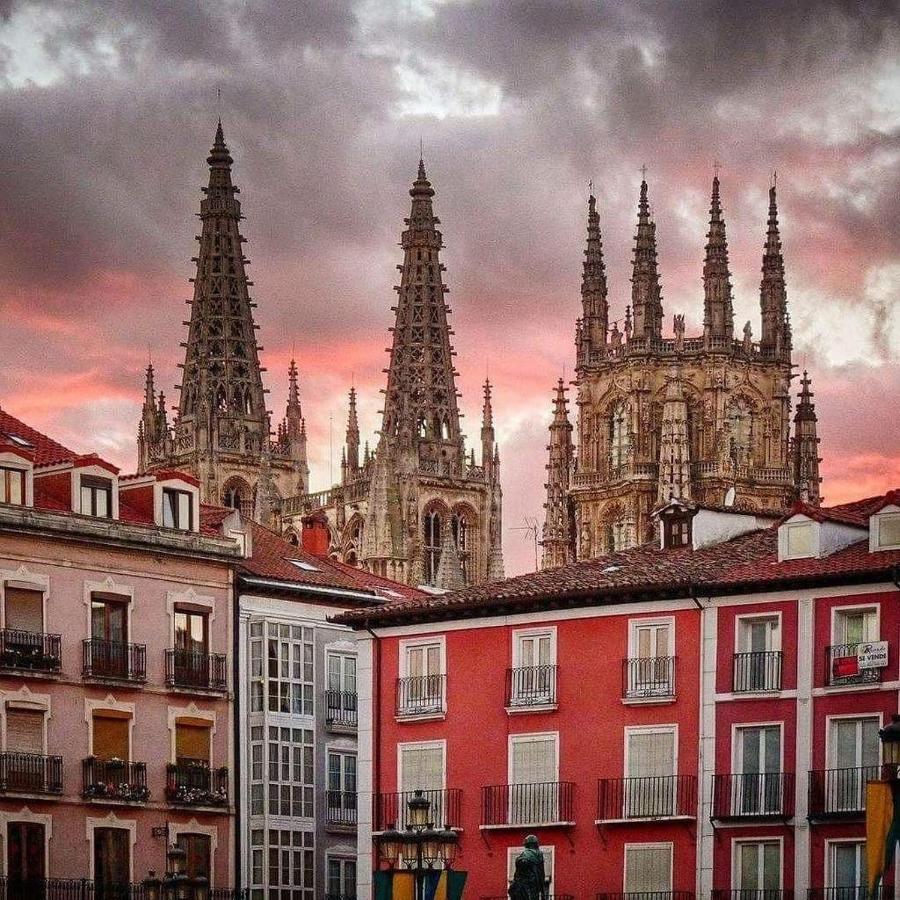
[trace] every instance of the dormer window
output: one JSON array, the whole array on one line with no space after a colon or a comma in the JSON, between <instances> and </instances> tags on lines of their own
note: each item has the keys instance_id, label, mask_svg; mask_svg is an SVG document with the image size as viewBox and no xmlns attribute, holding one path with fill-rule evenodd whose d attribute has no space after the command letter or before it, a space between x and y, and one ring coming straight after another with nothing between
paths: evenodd
<instances>
[{"instance_id":1,"label":"dormer window","mask_svg":"<svg viewBox=\"0 0 900 900\"><path fill-rule=\"evenodd\" d=\"M163 488L163 527L185 530L193 530L193 498L190 492L167 488Z\"/></svg>"},{"instance_id":2,"label":"dormer window","mask_svg":"<svg viewBox=\"0 0 900 900\"><path fill-rule=\"evenodd\" d=\"M112 517L112 483L111 479L92 476L82 475L80 479L80 512L84 515L106 518Z\"/></svg>"},{"instance_id":3,"label":"dormer window","mask_svg":"<svg viewBox=\"0 0 900 900\"><path fill-rule=\"evenodd\" d=\"M786 544L784 558L793 559L808 558L814 556L814 522L803 522L784 526L786 533Z\"/></svg>"},{"instance_id":4,"label":"dormer window","mask_svg":"<svg viewBox=\"0 0 900 900\"><path fill-rule=\"evenodd\" d=\"M900 511L885 511L872 517L871 523L872 541L871 550L900 549Z\"/></svg>"},{"instance_id":5,"label":"dormer window","mask_svg":"<svg viewBox=\"0 0 900 900\"><path fill-rule=\"evenodd\" d=\"M686 515L671 515L663 519L663 543L664 549L669 549L687 546L691 543L691 518Z\"/></svg>"},{"instance_id":6,"label":"dormer window","mask_svg":"<svg viewBox=\"0 0 900 900\"><path fill-rule=\"evenodd\" d=\"M0 503L15 505L24 505L26 496L25 485L25 478L26 474L23 470L4 467L0 467Z\"/></svg>"}]
</instances>

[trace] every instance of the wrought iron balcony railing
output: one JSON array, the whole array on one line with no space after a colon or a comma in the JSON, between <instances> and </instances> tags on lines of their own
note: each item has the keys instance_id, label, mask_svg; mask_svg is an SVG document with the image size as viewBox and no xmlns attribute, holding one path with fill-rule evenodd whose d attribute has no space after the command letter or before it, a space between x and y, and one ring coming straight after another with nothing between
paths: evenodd
<instances>
[{"instance_id":1,"label":"wrought iron balcony railing","mask_svg":"<svg viewBox=\"0 0 900 900\"><path fill-rule=\"evenodd\" d=\"M726 890L716 889L711 892L711 900L794 900L794 890L772 889L744 889Z\"/></svg>"},{"instance_id":2,"label":"wrought iron balcony railing","mask_svg":"<svg viewBox=\"0 0 900 900\"><path fill-rule=\"evenodd\" d=\"M790 818L794 811L794 773L773 772L769 773L724 774L713 776L712 819L731 819Z\"/></svg>"},{"instance_id":3,"label":"wrought iron balcony railing","mask_svg":"<svg viewBox=\"0 0 900 900\"><path fill-rule=\"evenodd\" d=\"M666 892L658 891L635 891L622 893L610 892L604 892L596 894L596 900L694 900L695 896L694 892L690 891L670 891Z\"/></svg>"},{"instance_id":4,"label":"wrought iron balcony railing","mask_svg":"<svg viewBox=\"0 0 900 900\"><path fill-rule=\"evenodd\" d=\"M325 692L326 712L326 725L350 728L356 728L358 724L358 700L356 692L328 690Z\"/></svg>"},{"instance_id":5,"label":"wrought iron balcony railing","mask_svg":"<svg viewBox=\"0 0 900 900\"><path fill-rule=\"evenodd\" d=\"M0 900L150 900L145 883L111 883L80 878L74 879L51 878L47 879L18 879L7 877L0 877ZM249 900L249 889L231 888L207 888L209 900Z\"/></svg>"},{"instance_id":6,"label":"wrought iron balcony railing","mask_svg":"<svg viewBox=\"0 0 900 900\"><path fill-rule=\"evenodd\" d=\"M733 689L734 693L777 691L781 691L782 679L782 651L755 651L737 653L733 654Z\"/></svg>"},{"instance_id":7,"label":"wrought iron balcony railing","mask_svg":"<svg viewBox=\"0 0 900 900\"><path fill-rule=\"evenodd\" d=\"M623 699L634 699L671 698L675 696L675 657L668 657L630 658L623 660Z\"/></svg>"},{"instance_id":8,"label":"wrought iron balcony railing","mask_svg":"<svg viewBox=\"0 0 900 900\"><path fill-rule=\"evenodd\" d=\"M7 751L0 754L0 793L62 794L62 757Z\"/></svg>"},{"instance_id":9,"label":"wrought iron balcony railing","mask_svg":"<svg viewBox=\"0 0 900 900\"><path fill-rule=\"evenodd\" d=\"M519 667L507 669L507 684L506 698L508 707L528 707L557 705L557 665L545 665L529 667Z\"/></svg>"},{"instance_id":10,"label":"wrought iron balcony railing","mask_svg":"<svg viewBox=\"0 0 900 900\"><path fill-rule=\"evenodd\" d=\"M574 799L574 784L569 782L546 782L542 783L497 785L482 787L482 826L533 826L551 824L567 824L573 821Z\"/></svg>"},{"instance_id":11,"label":"wrought iron balcony railing","mask_svg":"<svg viewBox=\"0 0 900 900\"><path fill-rule=\"evenodd\" d=\"M228 769L224 767L212 769L207 762L200 760L181 759L178 763L167 765L166 797L170 804L184 806L228 806Z\"/></svg>"},{"instance_id":12,"label":"wrought iron balcony railing","mask_svg":"<svg viewBox=\"0 0 900 900\"><path fill-rule=\"evenodd\" d=\"M61 635L6 629L0 632L0 668L46 673L58 673L61 667Z\"/></svg>"},{"instance_id":13,"label":"wrought iron balcony railing","mask_svg":"<svg viewBox=\"0 0 900 900\"><path fill-rule=\"evenodd\" d=\"M850 818L861 817L865 811L866 782L870 780L877 780L881 774L881 766L861 767L809 771L808 794L809 818Z\"/></svg>"},{"instance_id":14,"label":"wrought iron balcony railing","mask_svg":"<svg viewBox=\"0 0 900 900\"><path fill-rule=\"evenodd\" d=\"M807 889L807 900L893 900L895 893L894 886L880 884L874 891L870 892L865 885L855 886L812 888Z\"/></svg>"},{"instance_id":15,"label":"wrought iron balcony railing","mask_svg":"<svg viewBox=\"0 0 900 900\"><path fill-rule=\"evenodd\" d=\"M871 684L880 682L882 669L878 668L859 669L857 651L861 645L857 643L852 644L833 645L826 648L826 665L825 680L827 685L834 685Z\"/></svg>"},{"instance_id":16,"label":"wrought iron balcony railing","mask_svg":"<svg viewBox=\"0 0 900 900\"><path fill-rule=\"evenodd\" d=\"M84 678L137 682L146 682L146 645L94 639L83 640L83 674Z\"/></svg>"},{"instance_id":17,"label":"wrought iron balcony railing","mask_svg":"<svg viewBox=\"0 0 900 900\"><path fill-rule=\"evenodd\" d=\"M95 757L89 757L83 760L83 795L86 799L97 800L113 800L122 802L141 803L148 801L150 797L146 779L146 763L119 759L102 760Z\"/></svg>"},{"instance_id":18,"label":"wrought iron balcony railing","mask_svg":"<svg viewBox=\"0 0 900 900\"><path fill-rule=\"evenodd\" d=\"M401 830L407 827L408 803L414 796L416 792L408 792L376 793L373 798L373 818L375 831L383 831L393 826ZM461 807L462 791L458 789L444 789L442 790L423 790L422 794L430 803L429 817L434 824L454 828L461 828Z\"/></svg>"},{"instance_id":19,"label":"wrought iron balcony railing","mask_svg":"<svg viewBox=\"0 0 900 900\"><path fill-rule=\"evenodd\" d=\"M653 819L683 817L695 817L697 806L697 777L688 775L674 775L670 776L640 777L613 779L600 779L598 783L598 821L608 821L639 819Z\"/></svg>"},{"instance_id":20,"label":"wrought iron balcony railing","mask_svg":"<svg viewBox=\"0 0 900 900\"><path fill-rule=\"evenodd\" d=\"M435 675L415 676L397 679L396 688L396 716L401 717L412 717L441 714L445 712L446 675Z\"/></svg>"},{"instance_id":21,"label":"wrought iron balcony railing","mask_svg":"<svg viewBox=\"0 0 900 900\"><path fill-rule=\"evenodd\" d=\"M327 790L326 795L325 816L326 824L334 826L357 826L357 793L353 791Z\"/></svg>"},{"instance_id":22,"label":"wrought iron balcony railing","mask_svg":"<svg viewBox=\"0 0 900 900\"><path fill-rule=\"evenodd\" d=\"M166 684L171 687L193 690L224 692L227 687L227 669L226 656L222 654L180 649L165 650L166 660Z\"/></svg>"}]
</instances>

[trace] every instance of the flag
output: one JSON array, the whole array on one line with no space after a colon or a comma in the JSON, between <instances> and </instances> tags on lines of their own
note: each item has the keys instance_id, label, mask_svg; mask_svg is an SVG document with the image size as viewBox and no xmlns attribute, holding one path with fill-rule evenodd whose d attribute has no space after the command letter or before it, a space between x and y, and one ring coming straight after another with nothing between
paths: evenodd
<instances>
[{"instance_id":1,"label":"flag","mask_svg":"<svg viewBox=\"0 0 900 900\"><path fill-rule=\"evenodd\" d=\"M415 894L414 874L408 871L380 870L375 872L374 896L375 900L414 900Z\"/></svg>"},{"instance_id":2,"label":"flag","mask_svg":"<svg viewBox=\"0 0 900 900\"><path fill-rule=\"evenodd\" d=\"M374 900L414 900L415 893L414 873L407 871L379 870L374 873ZM461 900L467 873L453 870L434 870L424 873L424 900Z\"/></svg>"},{"instance_id":3,"label":"flag","mask_svg":"<svg viewBox=\"0 0 900 900\"><path fill-rule=\"evenodd\" d=\"M898 805L895 801L895 787L890 781L869 781L866 786L866 857L868 889L869 896L873 897L885 871L892 865L895 845L900 835L900 822L897 821Z\"/></svg>"}]
</instances>

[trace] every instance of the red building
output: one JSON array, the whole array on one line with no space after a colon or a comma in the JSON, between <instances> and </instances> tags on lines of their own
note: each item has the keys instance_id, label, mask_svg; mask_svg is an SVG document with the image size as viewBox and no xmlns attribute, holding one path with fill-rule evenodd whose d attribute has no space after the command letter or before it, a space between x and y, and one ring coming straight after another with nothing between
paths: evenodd
<instances>
[{"instance_id":1,"label":"red building","mask_svg":"<svg viewBox=\"0 0 900 900\"><path fill-rule=\"evenodd\" d=\"M460 830L459 868L469 871L469 898L505 897L512 859L528 833L536 833L545 852L552 896L580 898L660 895L658 899L763 892L772 897L844 900L865 883L862 809L865 780L880 773L879 728L898 710L900 491L825 510L799 506L781 522L746 512L673 502L658 512L662 543L439 596L344 614L339 620L358 628L360 702L359 781L360 898L371 896L366 874L378 865L377 832L404 823L405 802L416 789L426 791L436 821Z\"/></svg>"}]
</instances>

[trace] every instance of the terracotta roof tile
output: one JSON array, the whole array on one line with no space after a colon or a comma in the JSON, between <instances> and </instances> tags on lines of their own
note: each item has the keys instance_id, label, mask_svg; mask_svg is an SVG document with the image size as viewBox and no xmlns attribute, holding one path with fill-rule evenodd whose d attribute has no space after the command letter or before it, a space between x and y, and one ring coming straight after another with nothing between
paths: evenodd
<instances>
[{"instance_id":1,"label":"terracotta roof tile","mask_svg":"<svg viewBox=\"0 0 900 900\"><path fill-rule=\"evenodd\" d=\"M18 444L15 438L26 441L30 446L22 449L30 450L33 455L35 466L41 466L74 459L78 454L33 428L1 409L0 410L0 436L12 438L12 444Z\"/></svg>"}]
</instances>

